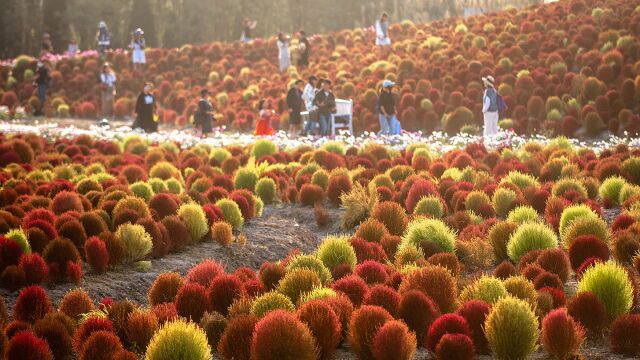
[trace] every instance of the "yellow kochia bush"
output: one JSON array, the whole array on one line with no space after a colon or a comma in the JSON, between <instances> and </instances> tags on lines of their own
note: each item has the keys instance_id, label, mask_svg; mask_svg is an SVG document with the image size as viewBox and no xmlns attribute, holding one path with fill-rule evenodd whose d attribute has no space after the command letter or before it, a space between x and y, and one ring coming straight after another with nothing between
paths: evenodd
<instances>
[{"instance_id":1,"label":"yellow kochia bush","mask_svg":"<svg viewBox=\"0 0 640 360\"><path fill-rule=\"evenodd\" d=\"M145 353L145 360L171 360L175 359L188 360L210 360L211 356L211 349L204 331L194 323L179 319L165 324L162 328L155 333Z\"/></svg>"}]
</instances>

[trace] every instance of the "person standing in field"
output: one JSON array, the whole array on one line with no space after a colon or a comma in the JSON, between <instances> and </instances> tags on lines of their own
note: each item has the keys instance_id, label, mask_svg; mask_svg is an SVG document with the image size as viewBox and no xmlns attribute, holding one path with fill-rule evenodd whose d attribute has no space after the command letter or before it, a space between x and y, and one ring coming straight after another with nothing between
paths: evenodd
<instances>
[{"instance_id":1,"label":"person standing in field","mask_svg":"<svg viewBox=\"0 0 640 360\"><path fill-rule=\"evenodd\" d=\"M139 95L137 99L135 108L136 118L133 128L142 128L146 133L156 132L158 128L157 121L155 117L156 104L152 93L153 85L148 81L144 86L143 90Z\"/></svg>"},{"instance_id":2,"label":"person standing in field","mask_svg":"<svg viewBox=\"0 0 640 360\"><path fill-rule=\"evenodd\" d=\"M54 48L53 50L53 45L51 39L51 37L49 33L44 33L42 37L40 58L46 55L53 54Z\"/></svg>"},{"instance_id":3,"label":"person standing in field","mask_svg":"<svg viewBox=\"0 0 640 360\"><path fill-rule=\"evenodd\" d=\"M310 43L308 39L304 30L300 30L298 37L299 43L298 45L300 53L300 56L298 60L297 65L302 68L309 66L309 60L311 48Z\"/></svg>"},{"instance_id":4,"label":"person standing in field","mask_svg":"<svg viewBox=\"0 0 640 360\"><path fill-rule=\"evenodd\" d=\"M257 20L250 20L249 18L245 18L243 22L243 29L241 37L241 42L247 43L251 42L253 38L252 36L252 32L255 28L257 24Z\"/></svg>"},{"instance_id":5,"label":"person standing in field","mask_svg":"<svg viewBox=\"0 0 640 360\"><path fill-rule=\"evenodd\" d=\"M144 32L140 27L134 31L132 41L130 45L132 52L132 58L133 66L134 70L138 70L142 71L146 62L146 58L145 53L146 43L144 37Z\"/></svg>"},{"instance_id":6,"label":"person standing in field","mask_svg":"<svg viewBox=\"0 0 640 360\"><path fill-rule=\"evenodd\" d=\"M209 98L210 94L208 89L203 89L200 93L201 97L198 103L198 110L194 116L195 118L194 125L201 128L202 136L205 137L213 131L213 126L214 110Z\"/></svg>"},{"instance_id":7,"label":"person standing in field","mask_svg":"<svg viewBox=\"0 0 640 360\"><path fill-rule=\"evenodd\" d=\"M335 96L331 90L331 81L327 79L322 81L322 88L316 95L314 100L314 104L318 107L320 128L320 136L328 136L330 131L331 115L336 112L336 107Z\"/></svg>"},{"instance_id":8,"label":"person standing in field","mask_svg":"<svg viewBox=\"0 0 640 360\"><path fill-rule=\"evenodd\" d=\"M79 52L79 48L77 40L74 38L73 37L69 44L67 50L67 56L71 57L69 58L74 58Z\"/></svg>"},{"instance_id":9,"label":"person standing in field","mask_svg":"<svg viewBox=\"0 0 640 360\"><path fill-rule=\"evenodd\" d=\"M490 75L482 78L485 88L483 96L483 108L482 108L484 124L483 137L490 137L496 135L498 131L499 110L498 103L498 94L495 88L495 79Z\"/></svg>"},{"instance_id":10,"label":"person standing in field","mask_svg":"<svg viewBox=\"0 0 640 360\"><path fill-rule=\"evenodd\" d=\"M290 61L289 48L289 40L287 36L283 33L279 33L277 37L278 56L279 62L279 68L280 72L285 72L291 65Z\"/></svg>"},{"instance_id":11,"label":"person standing in field","mask_svg":"<svg viewBox=\"0 0 640 360\"><path fill-rule=\"evenodd\" d=\"M304 102L306 110L308 113L304 131L306 135L312 134L318 122L318 115L317 108L314 104L314 100L316 95L319 90L318 82L318 78L313 75L309 77L308 82L305 86L303 91L302 98Z\"/></svg>"},{"instance_id":12,"label":"person standing in field","mask_svg":"<svg viewBox=\"0 0 640 360\"><path fill-rule=\"evenodd\" d=\"M259 117L257 121L255 126L254 135L261 136L267 136L274 135L275 131L272 127L272 120L277 116L271 105L271 101L267 99L261 99L258 106L259 110Z\"/></svg>"},{"instance_id":13,"label":"person standing in field","mask_svg":"<svg viewBox=\"0 0 640 360\"><path fill-rule=\"evenodd\" d=\"M115 84L116 86L116 76L114 72L111 68L109 63L105 63L102 68L102 71L100 75L101 87L102 112L103 118L109 118L112 116L113 108L113 104L116 91Z\"/></svg>"},{"instance_id":14,"label":"person standing in field","mask_svg":"<svg viewBox=\"0 0 640 360\"><path fill-rule=\"evenodd\" d=\"M389 80L383 80L382 89L378 99L379 117L380 128L379 135L399 135L401 132L400 124L397 118L395 100L392 89L395 83Z\"/></svg>"},{"instance_id":15,"label":"person standing in field","mask_svg":"<svg viewBox=\"0 0 640 360\"><path fill-rule=\"evenodd\" d=\"M35 82L37 86L38 92L38 98L40 103L39 108L36 109L34 113L35 116L39 116L43 115L43 110L45 106L46 100L46 93L50 83L51 79L48 68L42 61L38 61L37 66Z\"/></svg>"},{"instance_id":16,"label":"person standing in field","mask_svg":"<svg viewBox=\"0 0 640 360\"><path fill-rule=\"evenodd\" d=\"M381 54L384 55L386 54L391 44L391 40L389 34L389 17L387 13L383 12L380 18L376 22L375 26L376 40L376 44L380 50Z\"/></svg>"},{"instance_id":17,"label":"person standing in field","mask_svg":"<svg viewBox=\"0 0 640 360\"><path fill-rule=\"evenodd\" d=\"M99 28L96 35L96 40L98 45L98 49L101 57L104 57L106 53L111 47L111 35L109 31L105 22L101 21L99 24Z\"/></svg>"},{"instance_id":18,"label":"person standing in field","mask_svg":"<svg viewBox=\"0 0 640 360\"><path fill-rule=\"evenodd\" d=\"M299 79L295 83L293 87L289 90L287 96L286 101L289 111L289 136L293 138L297 137L299 135L301 126L301 113L303 109L304 102L302 96L304 81Z\"/></svg>"}]
</instances>

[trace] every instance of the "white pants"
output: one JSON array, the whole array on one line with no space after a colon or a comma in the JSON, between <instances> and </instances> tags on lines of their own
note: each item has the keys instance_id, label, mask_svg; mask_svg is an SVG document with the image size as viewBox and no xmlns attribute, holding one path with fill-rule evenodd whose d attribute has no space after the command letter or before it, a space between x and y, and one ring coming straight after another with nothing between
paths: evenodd
<instances>
[{"instance_id":1,"label":"white pants","mask_svg":"<svg viewBox=\"0 0 640 360\"><path fill-rule=\"evenodd\" d=\"M484 129L483 133L484 137L496 135L498 131L498 126L499 112L483 112L484 124Z\"/></svg>"}]
</instances>

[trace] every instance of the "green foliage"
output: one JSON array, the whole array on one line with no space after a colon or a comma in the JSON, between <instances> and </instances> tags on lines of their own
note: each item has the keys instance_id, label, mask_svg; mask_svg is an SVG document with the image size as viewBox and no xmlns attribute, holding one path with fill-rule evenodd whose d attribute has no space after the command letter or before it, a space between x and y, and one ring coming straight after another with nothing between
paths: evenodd
<instances>
[{"instance_id":1,"label":"green foliage","mask_svg":"<svg viewBox=\"0 0 640 360\"><path fill-rule=\"evenodd\" d=\"M539 334L537 317L529 304L522 300L512 297L505 297L497 302L492 308L484 323L485 334L490 348L495 356L499 359L519 360L528 358L529 355L535 351Z\"/></svg>"},{"instance_id":2,"label":"green foliage","mask_svg":"<svg viewBox=\"0 0 640 360\"><path fill-rule=\"evenodd\" d=\"M242 215L241 211L238 205L234 201L224 198L226 199L221 199L216 202L216 206L222 211L224 220L231 225L233 229L240 229L244 223L244 219Z\"/></svg>"},{"instance_id":3,"label":"green foliage","mask_svg":"<svg viewBox=\"0 0 640 360\"><path fill-rule=\"evenodd\" d=\"M634 289L628 274L624 268L613 261L603 263L597 263L587 269L583 274L577 288L577 293L588 291L592 292L602 301L606 308L611 320L629 312L633 304L634 294Z\"/></svg>"},{"instance_id":4,"label":"green foliage","mask_svg":"<svg viewBox=\"0 0 640 360\"><path fill-rule=\"evenodd\" d=\"M535 288L533 283L522 275L516 275L508 278L503 281L504 286L509 295L522 300L526 302L530 305L532 309L535 309L537 305L537 292Z\"/></svg>"},{"instance_id":5,"label":"green foliage","mask_svg":"<svg viewBox=\"0 0 640 360\"><path fill-rule=\"evenodd\" d=\"M234 187L237 189L246 189L253 192L255 187L258 180L258 176L256 172L252 169L248 168L241 168L237 170L233 180L234 182Z\"/></svg>"},{"instance_id":6,"label":"green foliage","mask_svg":"<svg viewBox=\"0 0 640 360\"><path fill-rule=\"evenodd\" d=\"M141 225L126 223L119 226L115 234L117 239L122 242L124 249L124 256L127 261L134 262L142 260L151 252L153 245L150 235L146 232L144 227Z\"/></svg>"},{"instance_id":7,"label":"green foliage","mask_svg":"<svg viewBox=\"0 0 640 360\"><path fill-rule=\"evenodd\" d=\"M318 287L309 292L305 293L299 300L299 304L301 305L309 301L316 300L321 300L338 297L338 293L334 290L330 288L322 287Z\"/></svg>"},{"instance_id":8,"label":"green foliage","mask_svg":"<svg viewBox=\"0 0 640 360\"><path fill-rule=\"evenodd\" d=\"M614 204L619 205L620 194L623 187L627 183L625 179L619 176L613 176L604 180L601 185L599 189L599 194L602 199L608 199Z\"/></svg>"},{"instance_id":9,"label":"green foliage","mask_svg":"<svg viewBox=\"0 0 640 360\"><path fill-rule=\"evenodd\" d=\"M270 204L276 199L277 195L277 189L275 181L271 178L265 177L258 180L255 187L255 194L266 204Z\"/></svg>"},{"instance_id":10,"label":"green foliage","mask_svg":"<svg viewBox=\"0 0 640 360\"><path fill-rule=\"evenodd\" d=\"M339 155L344 155L345 153L345 149L343 143L336 141L328 141L322 145L321 149L326 151L335 153Z\"/></svg>"},{"instance_id":11,"label":"green foliage","mask_svg":"<svg viewBox=\"0 0 640 360\"><path fill-rule=\"evenodd\" d=\"M174 178L170 178L170 179L165 180L164 184L169 192L175 194L179 194L181 193L183 189L182 185L180 181Z\"/></svg>"},{"instance_id":12,"label":"green foliage","mask_svg":"<svg viewBox=\"0 0 640 360\"><path fill-rule=\"evenodd\" d=\"M429 195L420 199L414 208L413 215L423 215L430 216L436 219L442 218L445 214L445 210L443 205L441 201L437 196L433 195Z\"/></svg>"},{"instance_id":13,"label":"green foliage","mask_svg":"<svg viewBox=\"0 0 640 360\"><path fill-rule=\"evenodd\" d=\"M328 235L322 242L318 248L316 255L328 269L331 269L338 265L344 264L349 265L352 269L356 267L357 260L355 251L348 241L348 237L344 236L336 236Z\"/></svg>"},{"instance_id":14,"label":"green foliage","mask_svg":"<svg viewBox=\"0 0 640 360\"><path fill-rule=\"evenodd\" d=\"M517 198L517 194L512 190L504 188L497 188L492 197L492 204L494 208L496 215L503 218L507 216L508 212L513 208L513 204Z\"/></svg>"},{"instance_id":15,"label":"green foliage","mask_svg":"<svg viewBox=\"0 0 640 360\"><path fill-rule=\"evenodd\" d=\"M174 165L169 162L161 161L152 166L149 172L149 178L159 178L163 180L166 180L173 177L180 178L180 173L178 169Z\"/></svg>"},{"instance_id":16,"label":"green foliage","mask_svg":"<svg viewBox=\"0 0 640 360\"><path fill-rule=\"evenodd\" d=\"M536 210L530 206L520 206L510 211L508 215L506 220L512 222L516 224L520 224L528 222L535 221L539 218L539 216Z\"/></svg>"},{"instance_id":17,"label":"green foliage","mask_svg":"<svg viewBox=\"0 0 640 360\"><path fill-rule=\"evenodd\" d=\"M154 194L153 188L148 183L142 182L137 182L129 186L129 190L136 196L142 198L145 202L149 202L149 201Z\"/></svg>"},{"instance_id":18,"label":"green foliage","mask_svg":"<svg viewBox=\"0 0 640 360\"><path fill-rule=\"evenodd\" d=\"M152 178L147 181L149 186L151 186L153 193L157 194L158 193L168 192L168 190L167 186L163 180L158 178Z\"/></svg>"},{"instance_id":19,"label":"green foliage","mask_svg":"<svg viewBox=\"0 0 640 360\"><path fill-rule=\"evenodd\" d=\"M443 252L448 252L455 253L456 247L455 239L456 240L455 234L445 223L437 219L417 218L410 222L400 245L399 248L400 249L410 246L421 248L422 243L431 242L438 246Z\"/></svg>"},{"instance_id":20,"label":"green foliage","mask_svg":"<svg viewBox=\"0 0 640 360\"><path fill-rule=\"evenodd\" d=\"M467 196L465 200L465 209L478 213L480 213L481 208L483 205L490 204L491 200L485 192L476 190L477 191L471 191Z\"/></svg>"},{"instance_id":21,"label":"green foliage","mask_svg":"<svg viewBox=\"0 0 640 360\"><path fill-rule=\"evenodd\" d=\"M533 222L520 225L511 236L507 245L507 252L511 260L518 263L523 255L532 250L541 250L549 248L554 248L558 246L558 242L555 233L546 224Z\"/></svg>"},{"instance_id":22,"label":"green foliage","mask_svg":"<svg viewBox=\"0 0 640 360\"><path fill-rule=\"evenodd\" d=\"M295 305L302 295L311 291L316 288L321 286L320 280L316 272L307 268L300 268L288 271L278 284L277 291L287 296Z\"/></svg>"},{"instance_id":23,"label":"green foliage","mask_svg":"<svg viewBox=\"0 0 640 360\"><path fill-rule=\"evenodd\" d=\"M187 203L181 205L177 212L178 215L184 223L194 241L199 241L208 233L209 229L207 218L204 211L201 206L196 203Z\"/></svg>"},{"instance_id":24,"label":"green foliage","mask_svg":"<svg viewBox=\"0 0 640 360\"><path fill-rule=\"evenodd\" d=\"M500 299L508 295L508 292L500 279L490 276L482 276L464 289L460 295L460 301L466 301L476 299L482 300L492 305L496 303Z\"/></svg>"},{"instance_id":25,"label":"green foliage","mask_svg":"<svg viewBox=\"0 0 640 360\"><path fill-rule=\"evenodd\" d=\"M578 204L574 204L564 209L561 215L559 225L559 230L561 237L568 228L571 223L577 219L592 219L597 220L599 217L593 210L586 205Z\"/></svg>"},{"instance_id":26,"label":"green foliage","mask_svg":"<svg viewBox=\"0 0 640 360\"><path fill-rule=\"evenodd\" d=\"M575 191L579 194L584 198L589 198L588 192L586 188L578 179L570 178L562 178L554 183L552 190L552 196L563 196L567 191L571 190Z\"/></svg>"},{"instance_id":27,"label":"green foliage","mask_svg":"<svg viewBox=\"0 0 640 360\"><path fill-rule=\"evenodd\" d=\"M145 360L167 360L171 359L192 360L209 360L211 357L211 348L208 342L205 332L198 326L192 322L188 322L183 319L179 319L166 323L155 333L146 350L145 355Z\"/></svg>"},{"instance_id":28,"label":"green foliage","mask_svg":"<svg viewBox=\"0 0 640 360\"><path fill-rule=\"evenodd\" d=\"M285 310L291 312L295 311L295 306L288 297L280 293L273 291L261 295L255 298L252 303L251 308L251 314L262 317L269 312L275 310Z\"/></svg>"},{"instance_id":29,"label":"green foliage","mask_svg":"<svg viewBox=\"0 0 640 360\"><path fill-rule=\"evenodd\" d=\"M217 164L222 164L223 161L231 157L232 155L227 149L219 147L214 147L210 152L209 158L216 160Z\"/></svg>"},{"instance_id":30,"label":"green foliage","mask_svg":"<svg viewBox=\"0 0 640 360\"><path fill-rule=\"evenodd\" d=\"M293 257L288 263L286 267L286 271L291 271L295 269L299 269L304 268L309 269L315 272L323 285L328 285L332 280L331 273L321 260L314 256L310 255L302 255L302 254Z\"/></svg>"},{"instance_id":31,"label":"green foliage","mask_svg":"<svg viewBox=\"0 0 640 360\"><path fill-rule=\"evenodd\" d=\"M257 159L263 156L272 155L278 152L278 148L271 140L265 139L258 139L254 144L251 151L251 155Z\"/></svg>"},{"instance_id":32,"label":"green foliage","mask_svg":"<svg viewBox=\"0 0 640 360\"><path fill-rule=\"evenodd\" d=\"M11 240L18 244L21 248L24 254L29 254L32 250L26 234L21 228L17 228L11 230L4 235Z\"/></svg>"},{"instance_id":33,"label":"green foliage","mask_svg":"<svg viewBox=\"0 0 640 360\"><path fill-rule=\"evenodd\" d=\"M319 169L315 172L314 172L311 179L311 183L320 186L324 191L325 189L326 191L329 180L329 174L323 169Z\"/></svg>"},{"instance_id":34,"label":"green foliage","mask_svg":"<svg viewBox=\"0 0 640 360\"><path fill-rule=\"evenodd\" d=\"M602 240L603 242L608 243L610 238L609 229L606 222L599 217L587 217L583 218L578 218L572 221L568 227L561 236L564 248L568 249L573 241L579 236L584 235L592 235Z\"/></svg>"},{"instance_id":35,"label":"green foliage","mask_svg":"<svg viewBox=\"0 0 640 360\"><path fill-rule=\"evenodd\" d=\"M518 171L510 171L507 176L501 179L500 185L507 183L511 183L517 186L523 190L528 187L532 186L538 188L540 185L537 179L531 175L522 173Z\"/></svg>"}]
</instances>

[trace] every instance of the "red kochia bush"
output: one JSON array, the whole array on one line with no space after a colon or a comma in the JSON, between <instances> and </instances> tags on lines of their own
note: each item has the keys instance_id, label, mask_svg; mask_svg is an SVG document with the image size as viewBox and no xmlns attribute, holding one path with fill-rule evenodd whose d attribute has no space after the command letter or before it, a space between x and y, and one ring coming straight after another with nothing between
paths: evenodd
<instances>
[{"instance_id":1,"label":"red kochia bush","mask_svg":"<svg viewBox=\"0 0 640 360\"><path fill-rule=\"evenodd\" d=\"M47 279L49 270L47 265L44 260L39 254L35 253L28 254L23 254L21 258L20 257L19 267L25 274L26 284L39 284L43 282Z\"/></svg>"},{"instance_id":2,"label":"red kochia bush","mask_svg":"<svg viewBox=\"0 0 640 360\"><path fill-rule=\"evenodd\" d=\"M175 302L177 313L181 316L191 320L196 323L198 323L208 308L208 304L207 291L205 287L196 283L186 283L178 292L175 298Z\"/></svg>"},{"instance_id":3,"label":"red kochia bush","mask_svg":"<svg viewBox=\"0 0 640 360\"><path fill-rule=\"evenodd\" d=\"M52 211L57 215L62 214L68 211L76 211L80 213L84 210L81 199L77 193L69 191L61 191L53 198L50 206Z\"/></svg>"},{"instance_id":4,"label":"red kochia bush","mask_svg":"<svg viewBox=\"0 0 640 360\"><path fill-rule=\"evenodd\" d=\"M208 297L211 310L216 311L226 316L228 313L228 308L235 299L241 297L244 293L243 284L237 276L223 274L216 277L211 283L208 289Z\"/></svg>"},{"instance_id":5,"label":"red kochia bush","mask_svg":"<svg viewBox=\"0 0 640 360\"><path fill-rule=\"evenodd\" d=\"M77 249L71 241L65 238L60 237L53 240L46 246L43 252L43 257L49 267L49 272L50 278L54 281L65 281L69 275L67 272L67 264L70 262L76 262L80 261L80 255Z\"/></svg>"},{"instance_id":6,"label":"red kochia bush","mask_svg":"<svg viewBox=\"0 0 640 360\"><path fill-rule=\"evenodd\" d=\"M174 320L178 318L177 311L174 303L162 303L152 307L151 311L156 317L159 324L160 325L164 324L165 322Z\"/></svg>"},{"instance_id":7,"label":"red kochia bush","mask_svg":"<svg viewBox=\"0 0 640 360\"><path fill-rule=\"evenodd\" d=\"M476 350L479 354L488 354L489 352L488 343L484 331L484 323L486 318L490 311L490 305L481 300L471 300L466 302L457 310L457 314L461 316L465 319L471 330L473 343Z\"/></svg>"},{"instance_id":8,"label":"red kochia bush","mask_svg":"<svg viewBox=\"0 0 640 360\"><path fill-rule=\"evenodd\" d=\"M114 329L112 322L109 319L101 317L94 316L90 317L80 324L74 334L73 341L73 348L76 353L81 353L82 350L87 339L94 333L100 331L106 331L111 332L115 334Z\"/></svg>"},{"instance_id":9,"label":"red kochia bush","mask_svg":"<svg viewBox=\"0 0 640 360\"><path fill-rule=\"evenodd\" d=\"M436 303L424 293L418 290L411 290L402 294L398 309L398 318L404 321L413 332L415 332L419 344L422 346L427 330L435 320L440 316L440 312Z\"/></svg>"},{"instance_id":10,"label":"red kochia bush","mask_svg":"<svg viewBox=\"0 0 640 360\"><path fill-rule=\"evenodd\" d=\"M533 281L534 287L538 290L544 287L551 287L561 289L563 288L563 284L559 277L555 274L547 271L543 271L543 272L536 276Z\"/></svg>"},{"instance_id":11,"label":"red kochia bush","mask_svg":"<svg viewBox=\"0 0 640 360\"><path fill-rule=\"evenodd\" d=\"M23 252L21 247L14 241L9 239L2 235L0 235L0 272L2 272L5 267L13 265L18 266L20 258Z\"/></svg>"},{"instance_id":12,"label":"red kochia bush","mask_svg":"<svg viewBox=\"0 0 640 360\"><path fill-rule=\"evenodd\" d=\"M187 282L192 283L196 283L201 285L205 287L208 287L213 279L217 276L224 273L224 269L222 265L211 259L206 259L192 268L187 275Z\"/></svg>"},{"instance_id":13,"label":"red kochia bush","mask_svg":"<svg viewBox=\"0 0 640 360\"><path fill-rule=\"evenodd\" d=\"M316 346L316 342L309 328L292 314L283 310L276 310L269 313L256 324L251 343L251 358L254 360L266 360L275 359L292 360L296 359L305 360L315 360L318 356L318 352ZM277 338L274 334L278 334Z\"/></svg>"},{"instance_id":14,"label":"red kochia bush","mask_svg":"<svg viewBox=\"0 0 640 360\"><path fill-rule=\"evenodd\" d=\"M106 272L108 267L109 261L109 254L104 241L99 238L94 236L89 238L85 243L84 248L87 261L91 267L93 271L100 274Z\"/></svg>"},{"instance_id":15,"label":"red kochia bush","mask_svg":"<svg viewBox=\"0 0 640 360\"><path fill-rule=\"evenodd\" d=\"M435 358L438 360L447 360L451 359L460 360L470 360L475 359L475 351L473 342L467 335L458 333L447 333L442 336L435 349Z\"/></svg>"},{"instance_id":16,"label":"red kochia bush","mask_svg":"<svg viewBox=\"0 0 640 360\"><path fill-rule=\"evenodd\" d=\"M401 298L396 290L386 285L379 284L372 287L366 295L363 301L363 305L376 305L382 307L394 316L397 314L399 305Z\"/></svg>"},{"instance_id":17,"label":"red kochia bush","mask_svg":"<svg viewBox=\"0 0 640 360\"><path fill-rule=\"evenodd\" d=\"M581 292L569 301L567 308L570 315L582 325L585 329L593 334L599 334L605 327L608 321L608 317L606 309L602 301L593 293L588 291L586 292Z\"/></svg>"},{"instance_id":18,"label":"red kochia bush","mask_svg":"<svg viewBox=\"0 0 640 360\"><path fill-rule=\"evenodd\" d=\"M338 296L328 298L323 300L326 303L331 307L339 318L342 330L343 337L347 331L350 318L354 310L354 306L346 295L338 294Z\"/></svg>"},{"instance_id":19,"label":"red kochia bush","mask_svg":"<svg viewBox=\"0 0 640 360\"><path fill-rule=\"evenodd\" d=\"M430 326L425 338L425 347L432 352L435 352L437 345L444 334L461 334L466 335L471 339L471 331L465 319L461 315L449 313L440 316Z\"/></svg>"},{"instance_id":20,"label":"red kochia bush","mask_svg":"<svg viewBox=\"0 0 640 360\"><path fill-rule=\"evenodd\" d=\"M378 306L364 305L353 312L348 327L348 338L349 344L360 360L365 360L374 359L372 351L372 342L376 333L388 321L393 320L393 317L384 309Z\"/></svg>"},{"instance_id":21,"label":"red kochia bush","mask_svg":"<svg viewBox=\"0 0 640 360\"><path fill-rule=\"evenodd\" d=\"M158 327L158 321L155 314L149 311L134 311L128 315L125 330L126 337L129 343L131 343L134 348L142 351L147 348L148 345Z\"/></svg>"},{"instance_id":22,"label":"red kochia bush","mask_svg":"<svg viewBox=\"0 0 640 360\"><path fill-rule=\"evenodd\" d=\"M334 356L335 351L341 340L342 327L339 318L329 304L320 300L313 300L303 304L300 308L297 313L298 318L309 327L313 336L316 340L318 347L320 359L330 359Z\"/></svg>"},{"instance_id":23,"label":"red kochia bush","mask_svg":"<svg viewBox=\"0 0 640 360\"><path fill-rule=\"evenodd\" d=\"M430 256L427 260L428 263L435 265L439 265L447 269L452 273L454 277L458 277L460 270L460 266L459 262L457 258L454 254L447 252L440 252Z\"/></svg>"},{"instance_id":24,"label":"red kochia bush","mask_svg":"<svg viewBox=\"0 0 640 360\"><path fill-rule=\"evenodd\" d=\"M26 282L26 276L23 270L18 267L19 266L11 265L5 268L0 275L0 283L2 287L12 292L18 290L24 286Z\"/></svg>"},{"instance_id":25,"label":"red kochia bush","mask_svg":"<svg viewBox=\"0 0 640 360\"><path fill-rule=\"evenodd\" d=\"M546 315L542 322L542 343L546 351L550 354L559 359L566 359L577 353L584 340L584 331L580 325L568 314L565 308L553 310Z\"/></svg>"},{"instance_id":26,"label":"red kochia bush","mask_svg":"<svg viewBox=\"0 0 640 360\"><path fill-rule=\"evenodd\" d=\"M123 350L122 345L118 336L112 332L101 330L92 333L85 341L80 353L79 360L112 360L117 354Z\"/></svg>"},{"instance_id":27,"label":"red kochia bush","mask_svg":"<svg viewBox=\"0 0 640 360\"><path fill-rule=\"evenodd\" d=\"M52 360L53 358L50 348L46 341L36 336L30 331L21 331L12 337L8 344L4 354L4 360L22 360L26 359L33 360Z\"/></svg>"},{"instance_id":28,"label":"red kochia bush","mask_svg":"<svg viewBox=\"0 0 640 360\"><path fill-rule=\"evenodd\" d=\"M358 307L363 302L364 298L369 290L368 286L365 281L361 278L355 275L349 275L335 281L331 286L332 289L343 293L350 299L354 306Z\"/></svg>"},{"instance_id":29,"label":"red kochia bush","mask_svg":"<svg viewBox=\"0 0 640 360\"><path fill-rule=\"evenodd\" d=\"M71 356L73 352L71 332L75 329L75 322L70 318L65 315L61 314L57 316L48 316L36 322L33 328L34 333L39 337L45 340L49 346L55 359L65 359Z\"/></svg>"},{"instance_id":30,"label":"red kochia bush","mask_svg":"<svg viewBox=\"0 0 640 360\"><path fill-rule=\"evenodd\" d=\"M388 274L386 270L385 266L378 262L371 260L366 260L356 266L355 270L355 274L362 278L369 285L385 283L388 278Z\"/></svg>"},{"instance_id":31,"label":"red kochia bush","mask_svg":"<svg viewBox=\"0 0 640 360\"><path fill-rule=\"evenodd\" d=\"M95 305L92 300L87 293L87 292L82 289L74 289L67 292L60 303L58 310L76 321L80 320L81 315L89 312L95 309Z\"/></svg>"},{"instance_id":32,"label":"red kochia bush","mask_svg":"<svg viewBox=\"0 0 640 360\"><path fill-rule=\"evenodd\" d=\"M151 198L149 202L149 207L152 211L156 220L161 220L165 217L176 213L179 207L178 203L175 199L173 195L164 193L158 193Z\"/></svg>"},{"instance_id":33,"label":"red kochia bush","mask_svg":"<svg viewBox=\"0 0 640 360\"><path fill-rule=\"evenodd\" d=\"M370 242L380 243L381 240L388 232L384 224L381 222L373 218L369 218L360 225L356 231L354 236L358 237Z\"/></svg>"},{"instance_id":34,"label":"red kochia bush","mask_svg":"<svg viewBox=\"0 0 640 360\"><path fill-rule=\"evenodd\" d=\"M317 203L323 202L325 195L324 190L320 186L313 184L303 184L300 190L299 196L300 202L304 205L308 206L312 206Z\"/></svg>"},{"instance_id":35,"label":"red kochia bush","mask_svg":"<svg viewBox=\"0 0 640 360\"><path fill-rule=\"evenodd\" d=\"M279 281L283 278L285 274L285 270L284 266L280 263L268 262L264 262L260 268L259 275L260 280L267 290L272 290L277 286Z\"/></svg>"},{"instance_id":36,"label":"red kochia bush","mask_svg":"<svg viewBox=\"0 0 640 360\"><path fill-rule=\"evenodd\" d=\"M352 187L352 183L348 176L344 175L338 175L329 177L327 188L327 196L330 201L334 204L338 205L341 203L340 196L344 193L348 193Z\"/></svg>"},{"instance_id":37,"label":"red kochia bush","mask_svg":"<svg viewBox=\"0 0 640 360\"><path fill-rule=\"evenodd\" d=\"M372 260L380 262L384 262L387 258L386 254L383 247L378 243L373 242L369 242L359 237L355 237L350 240L350 243L354 249L356 254L357 262L361 263L367 260Z\"/></svg>"},{"instance_id":38,"label":"red kochia bush","mask_svg":"<svg viewBox=\"0 0 640 360\"><path fill-rule=\"evenodd\" d=\"M640 314L628 314L620 317L611 324L609 336L610 345L612 352L631 357L637 357L640 353Z\"/></svg>"},{"instance_id":39,"label":"red kochia bush","mask_svg":"<svg viewBox=\"0 0 640 360\"><path fill-rule=\"evenodd\" d=\"M581 235L574 239L569 248L569 256L571 267L575 270L589 258L595 257L604 261L608 261L610 252L607 244L603 241L595 236L591 235Z\"/></svg>"},{"instance_id":40,"label":"red kochia bush","mask_svg":"<svg viewBox=\"0 0 640 360\"><path fill-rule=\"evenodd\" d=\"M23 289L20 293L13 308L13 319L15 320L27 322L32 324L36 321L44 317L48 313L53 312L53 307L44 289L36 284Z\"/></svg>"},{"instance_id":41,"label":"red kochia bush","mask_svg":"<svg viewBox=\"0 0 640 360\"><path fill-rule=\"evenodd\" d=\"M372 212L372 217L383 223L391 235L402 236L407 226L408 222L405 210L403 209L401 205L395 202L386 201L380 203L375 206Z\"/></svg>"},{"instance_id":42,"label":"red kochia bush","mask_svg":"<svg viewBox=\"0 0 640 360\"><path fill-rule=\"evenodd\" d=\"M163 303L173 302L180 288L184 285L184 281L178 273L171 272L169 273L164 273L159 275L154 281L148 292L148 299L151 306L157 305Z\"/></svg>"},{"instance_id":43,"label":"red kochia bush","mask_svg":"<svg viewBox=\"0 0 640 360\"><path fill-rule=\"evenodd\" d=\"M505 260L499 264L494 270L494 276L500 279L506 279L511 276L513 276L517 274L517 270L513 264L513 263L508 260Z\"/></svg>"},{"instance_id":44,"label":"red kochia bush","mask_svg":"<svg viewBox=\"0 0 640 360\"><path fill-rule=\"evenodd\" d=\"M556 248L551 249L546 249L541 252L536 261L542 268L549 272L556 274L564 284L566 282L569 276L570 270L570 263L567 255L562 249Z\"/></svg>"},{"instance_id":45,"label":"red kochia bush","mask_svg":"<svg viewBox=\"0 0 640 360\"><path fill-rule=\"evenodd\" d=\"M251 356L251 352L252 336L258 320L257 316L251 315L242 315L231 318L219 341L217 349L218 353L223 359L246 360L250 360Z\"/></svg>"},{"instance_id":46,"label":"red kochia bush","mask_svg":"<svg viewBox=\"0 0 640 360\"><path fill-rule=\"evenodd\" d=\"M417 346L415 334L411 332L404 322L397 320L392 320L387 322L378 330L373 339L372 346L372 351L373 355L376 360L409 360L413 359Z\"/></svg>"}]
</instances>

